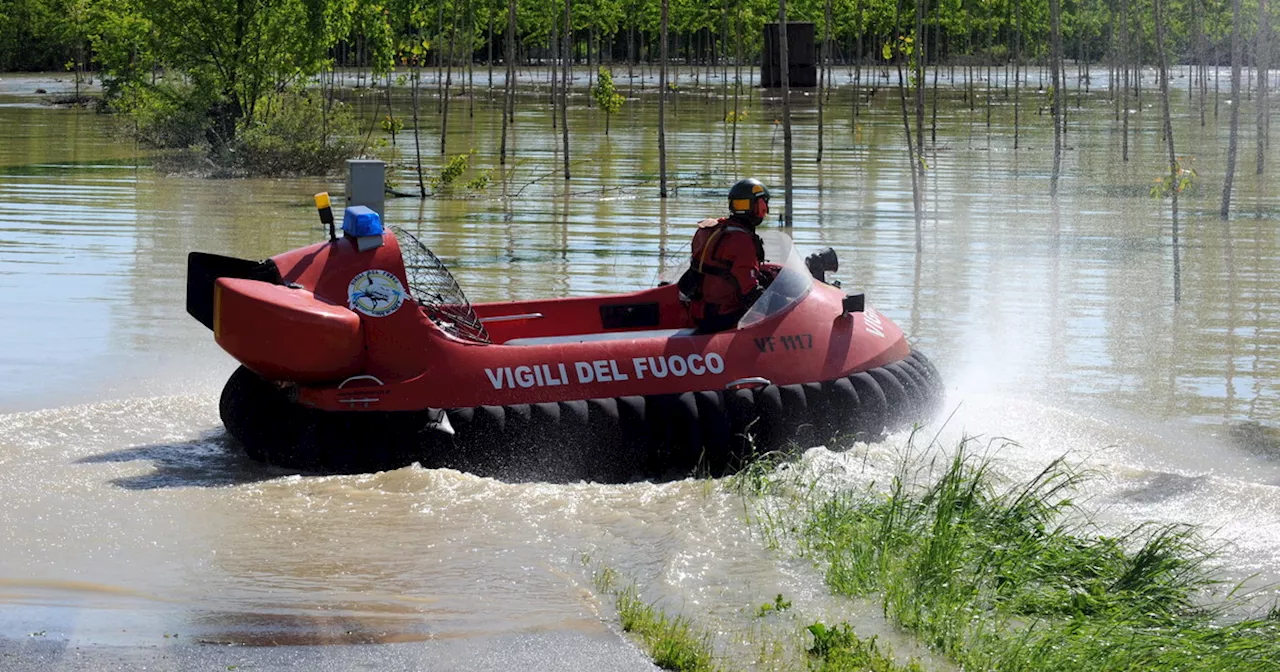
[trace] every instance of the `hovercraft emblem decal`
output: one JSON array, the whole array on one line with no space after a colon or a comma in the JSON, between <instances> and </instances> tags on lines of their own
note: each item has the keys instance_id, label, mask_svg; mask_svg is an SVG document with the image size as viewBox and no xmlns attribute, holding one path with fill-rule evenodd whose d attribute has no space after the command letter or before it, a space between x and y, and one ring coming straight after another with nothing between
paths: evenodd
<instances>
[{"instance_id":1,"label":"hovercraft emblem decal","mask_svg":"<svg viewBox=\"0 0 1280 672\"><path fill-rule=\"evenodd\" d=\"M396 276L386 270L372 269L360 273L351 280L348 287L348 300L350 308L372 317L383 317L391 314L400 308L406 295L404 287Z\"/></svg>"}]
</instances>

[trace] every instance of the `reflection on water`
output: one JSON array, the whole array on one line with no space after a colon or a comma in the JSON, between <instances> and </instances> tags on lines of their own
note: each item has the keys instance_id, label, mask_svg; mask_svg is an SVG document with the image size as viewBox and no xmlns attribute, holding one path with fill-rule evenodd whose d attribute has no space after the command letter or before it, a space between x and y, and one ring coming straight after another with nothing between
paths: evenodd
<instances>
[{"instance_id":1,"label":"reflection on water","mask_svg":"<svg viewBox=\"0 0 1280 672\"><path fill-rule=\"evenodd\" d=\"M0 635L53 625L91 641L132 641L180 628L220 642L395 641L509 631L590 627L600 607L583 594L583 555L638 576L676 609L707 613L719 627L745 629L744 611L782 591L800 607L867 620L825 597L820 577L777 561L743 524L739 502L703 482L624 486L504 484L452 472L411 468L385 474L321 478L284 476L228 452L217 416L216 392L234 365L183 310L185 255L190 249L257 258L321 239L310 196L342 185L323 179L217 181L159 175L142 165L108 120L91 112L0 104L0 413L0 484L7 496L0 526L9 531L0 580L88 582L157 598L119 597L120 633L98 597L0 585ZM1224 223L1216 215L1225 130L1193 122L1182 108L1174 124L1178 151L1194 157L1198 181L1182 201L1182 303L1174 305L1168 208L1147 194L1163 171L1157 106L1132 113L1131 162L1123 163L1109 101L1096 91L1071 112L1059 207L1046 198L1053 148L1047 119L1025 109L1020 151L1012 151L1012 105L997 90L992 125L951 90L938 111L938 143L929 148L924 253L916 256L910 186L894 99L881 89L850 126L851 89L833 93L824 163L814 163L813 98L802 98L797 116L795 239L803 253L830 245L841 255L839 278L900 324L943 371L956 413L946 431L1012 436L1023 444L1000 454L1010 471L1032 470L1068 451L1107 474L1093 495L1115 518L1199 521L1239 541L1232 562L1237 571L1272 573L1280 560L1280 459L1241 443L1239 427L1280 427L1280 316L1276 193L1248 170L1237 171L1239 215ZM675 199L656 198L656 99L630 100L604 137L602 117L581 98L569 112L574 180L560 179L558 137L545 99L527 96L518 111L513 162L494 167L500 120L481 91L473 116L451 114L450 147L494 173L488 190L388 201L387 220L410 229L449 263L471 300L486 301L633 290L652 285L662 270L682 263L695 221L722 213L726 186L746 174L781 185L781 139L773 101L752 92L733 155L719 99L694 94L674 98L668 135ZM427 108L422 140L438 170L438 118ZM869 464L892 468L889 448L846 454ZM401 134L396 152L407 157L414 140Z\"/></svg>"}]
</instances>

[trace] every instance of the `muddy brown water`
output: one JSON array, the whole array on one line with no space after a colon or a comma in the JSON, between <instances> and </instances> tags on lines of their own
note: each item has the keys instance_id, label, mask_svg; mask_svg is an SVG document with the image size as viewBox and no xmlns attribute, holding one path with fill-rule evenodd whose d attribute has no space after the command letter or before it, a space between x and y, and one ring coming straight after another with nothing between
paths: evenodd
<instances>
[{"instance_id":1,"label":"muddy brown water","mask_svg":"<svg viewBox=\"0 0 1280 672\"><path fill-rule=\"evenodd\" d=\"M79 646L169 647L192 642L284 645L462 641L455 663L521 635L578 635L613 641L607 600L590 585L591 567L609 566L638 581L645 596L716 634L716 647L743 666L756 663L763 638L792 638L812 620L847 620L870 632L884 632L877 610L827 597L818 571L771 548L747 520L740 500L715 481L620 485L509 483L414 467L378 474L332 477L290 475L248 461L233 450L217 416L217 394L235 364L183 310L185 254L195 249L256 259L321 239L310 194L342 187L326 179L214 180L158 174L112 120L91 112L44 107L33 89L68 86L51 78L0 76L0 343L0 639L10 653L33 641ZM1104 525L1153 520L1198 523L1229 544L1224 573L1280 580L1280 350L1279 189L1253 174L1252 123L1244 123L1235 216L1217 219L1228 105L1202 129L1179 94L1174 137L1199 175L1181 203L1180 302L1176 304L1168 206L1147 193L1166 169L1155 97L1132 111L1131 161L1122 162L1120 136L1095 72L1095 93L1071 110L1060 200L1055 208L1047 196L1053 142L1047 118L1024 108L1019 151L1013 151L1012 109L997 91L992 127L953 90L938 112L938 142L930 148L922 254L917 254L900 114L883 88L852 128L848 87L832 96L824 162L815 163L814 96L798 96L794 237L803 252L834 246L845 288L861 290L937 364L947 381L949 421L928 428L946 446L966 435L1017 440L993 454L1010 477L1025 476L1063 453L1099 472L1083 498ZM570 112L573 180L559 176L559 142L544 93L520 101L509 169L494 167L500 119L480 89L473 117L460 97L451 110L450 154L476 149L473 165L494 171L483 193L455 187L447 198L391 200L386 220L412 230L448 264L474 302L643 289L680 262L696 220L721 213L724 188L743 175L760 177L780 196L782 136L775 102L752 91L733 154L720 100L687 90L672 104L668 137L673 199L657 199L656 100L649 93L629 102L604 136L603 117L578 95ZM905 437L839 454L816 448L805 457L870 482L892 469ZM424 163L439 170L438 118L429 104L423 112ZM754 611L780 592L795 602L793 614L769 622ZM395 148L401 160L412 154L412 139L402 133ZM1280 170L1280 151L1272 150L1268 170Z\"/></svg>"}]
</instances>

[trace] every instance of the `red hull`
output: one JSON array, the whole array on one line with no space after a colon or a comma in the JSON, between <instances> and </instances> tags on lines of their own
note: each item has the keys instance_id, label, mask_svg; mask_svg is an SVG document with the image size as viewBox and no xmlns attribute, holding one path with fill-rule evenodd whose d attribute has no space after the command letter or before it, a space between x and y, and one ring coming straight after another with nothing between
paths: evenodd
<instances>
[{"instance_id":1,"label":"red hull","mask_svg":"<svg viewBox=\"0 0 1280 672\"><path fill-rule=\"evenodd\" d=\"M220 402L223 421L251 457L289 468L328 471L367 471L418 462L507 478L611 481L732 471L761 451L826 442L833 436L852 434L868 439L932 416L944 392L936 370L891 321L810 275L784 240L785 263L770 267L776 277L736 330L697 336L674 285L620 295L468 305L445 268L412 238L406 238L407 257L391 232L362 241L345 238L284 253L262 263L192 252L188 270L187 311L215 331L216 342L245 365L227 383Z\"/></svg>"},{"instance_id":2,"label":"red hull","mask_svg":"<svg viewBox=\"0 0 1280 672\"><path fill-rule=\"evenodd\" d=\"M381 269L407 284L397 240L388 231L380 248L360 253L348 238L280 254L272 259L287 287L254 280L218 279L222 299L215 310L219 344L264 378L299 383L297 402L317 409L394 411L518 404L723 389L741 379L758 378L779 385L836 379L907 357L910 349L899 327L869 307L862 313L845 313L840 290L818 282L794 305L747 328L706 335L692 335L688 317L673 285L622 295L482 304L474 306L493 343L465 341L446 332L411 297L391 311L372 316L347 309L353 278L371 269ZM648 307L655 322L638 328L604 329L601 316L612 308Z\"/></svg>"}]
</instances>

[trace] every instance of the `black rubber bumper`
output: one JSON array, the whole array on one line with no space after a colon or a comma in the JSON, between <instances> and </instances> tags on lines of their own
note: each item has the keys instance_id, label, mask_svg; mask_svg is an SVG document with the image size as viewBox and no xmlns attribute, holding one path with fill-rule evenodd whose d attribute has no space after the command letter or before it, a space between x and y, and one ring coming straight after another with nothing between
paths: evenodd
<instances>
[{"instance_id":1,"label":"black rubber bumper","mask_svg":"<svg viewBox=\"0 0 1280 672\"><path fill-rule=\"evenodd\" d=\"M718 476L734 471L762 452L829 443L832 438L853 435L865 441L932 418L941 407L945 389L936 369L923 354L915 351L901 361L831 381L728 391L699 391L676 395L638 396L546 403L398 412L323 412L293 404L280 388L242 367L235 372L224 389L220 409L224 424L250 457L294 470L349 473L395 468L419 461L425 467L446 467L512 480L627 482L631 480L683 477L695 472Z\"/></svg>"}]
</instances>

